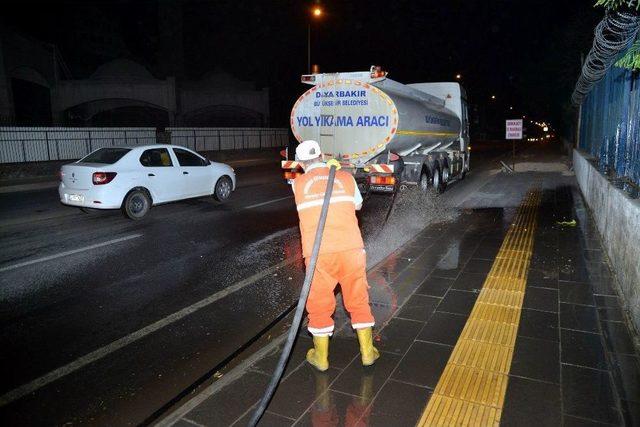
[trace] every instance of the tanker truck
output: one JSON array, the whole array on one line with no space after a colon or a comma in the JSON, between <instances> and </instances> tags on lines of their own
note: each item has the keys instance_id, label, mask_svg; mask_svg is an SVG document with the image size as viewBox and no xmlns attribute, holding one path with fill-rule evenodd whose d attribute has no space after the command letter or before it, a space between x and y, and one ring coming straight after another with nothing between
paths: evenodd
<instances>
[{"instance_id":1,"label":"tanker truck","mask_svg":"<svg viewBox=\"0 0 640 427\"><path fill-rule=\"evenodd\" d=\"M291 112L290 123L292 132L298 142L310 139L318 141L327 160L333 158L340 162L344 170L349 170L355 177L361 192L394 193L413 185L425 192L442 193L450 181L463 178L469 169L470 159L468 109L465 91L457 82L448 82L403 84L387 78L387 72L373 65L369 71L313 74L302 76L301 81L312 86L296 100ZM285 178L291 183L302 171L287 149L282 166Z\"/></svg>"}]
</instances>

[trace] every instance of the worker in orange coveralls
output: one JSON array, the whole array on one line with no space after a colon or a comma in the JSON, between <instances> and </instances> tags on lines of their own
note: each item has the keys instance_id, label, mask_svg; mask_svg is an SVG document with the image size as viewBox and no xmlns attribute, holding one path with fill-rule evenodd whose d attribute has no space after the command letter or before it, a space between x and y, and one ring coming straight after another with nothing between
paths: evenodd
<instances>
[{"instance_id":1,"label":"worker in orange coveralls","mask_svg":"<svg viewBox=\"0 0 640 427\"><path fill-rule=\"evenodd\" d=\"M345 307L350 314L352 326L356 331L359 340L362 363L366 366L372 365L380 355L373 345L372 328L375 322L369 305L368 286L366 275L366 254L355 211L361 209L362 198L352 174L338 170L335 175L335 179L318 258L306 307L309 319L308 330L313 336L314 348L309 350L306 357L308 362L320 371L328 370L329 339L334 330L334 322L332 317L336 304L334 289L340 283ZM296 159L301 163L305 173L295 179L292 186L299 215L303 254L307 267L311 254L329 175L329 167L323 162L320 146L316 141L309 140L301 142L296 149Z\"/></svg>"}]
</instances>

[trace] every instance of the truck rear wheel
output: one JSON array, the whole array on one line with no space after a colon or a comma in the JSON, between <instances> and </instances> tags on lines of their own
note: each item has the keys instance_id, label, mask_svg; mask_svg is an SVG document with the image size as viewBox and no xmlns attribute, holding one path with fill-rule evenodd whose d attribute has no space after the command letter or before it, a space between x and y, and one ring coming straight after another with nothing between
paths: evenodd
<instances>
[{"instance_id":1,"label":"truck rear wheel","mask_svg":"<svg viewBox=\"0 0 640 427\"><path fill-rule=\"evenodd\" d=\"M444 166L441 170L442 170L442 177L441 181L442 189L442 193L445 190L448 183L450 179L450 172L448 166Z\"/></svg>"},{"instance_id":2,"label":"truck rear wheel","mask_svg":"<svg viewBox=\"0 0 640 427\"><path fill-rule=\"evenodd\" d=\"M426 171L427 170L423 170L420 177L419 183L419 187L422 192L427 193L429 190L429 177Z\"/></svg>"},{"instance_id":3,"label":"truck rear wheel","mask_svg":"<svg viewBox=\"0 0 640 427\"><path fill-rule=\"evenodd\" d=\"M460 174L460 180L462 180L464 179L469 168L468 167L468 157L467 155L463 155L462 166Z\"/></svg>"},{"instance_id":4,"label":"truck rear wheel","mask_svg":"<svg viewBox=\"0 0 640 427\"><path fill-rule=\"evenodd\" d=\"M443 181L441 172L439 166L435 166L433 173L433 184L431 188L432 193L437 194L441 194L445 191L446 185Z\"/></svg>"}]
</instances>

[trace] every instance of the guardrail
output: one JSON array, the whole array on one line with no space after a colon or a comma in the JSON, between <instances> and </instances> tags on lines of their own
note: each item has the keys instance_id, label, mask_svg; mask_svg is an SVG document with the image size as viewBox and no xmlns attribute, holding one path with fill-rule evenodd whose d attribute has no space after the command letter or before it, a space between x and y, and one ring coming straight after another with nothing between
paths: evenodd
<instances>
[{"instance_id":1,"label":"guardrail","mask_svg":"<svg viewBox=\"0 0 640 427\"><path fill-rule=\"evenodd\" d=\"M175 145L181 145L199 151L209 151L277 147L286 145L289 137L287 128L169 128L158 134L154 127L126 128L34 127L0 127L0 163L16 163L78 159L99 148L113 146L131 146L153 144L157 143L159 134Z\"/></svg>"}]
</instances>

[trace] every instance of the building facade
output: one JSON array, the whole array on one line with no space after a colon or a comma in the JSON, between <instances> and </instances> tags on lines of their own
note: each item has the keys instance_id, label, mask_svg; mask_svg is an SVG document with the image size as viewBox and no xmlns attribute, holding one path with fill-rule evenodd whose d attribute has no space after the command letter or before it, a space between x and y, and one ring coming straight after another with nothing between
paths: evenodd
<instances>
[{"instance_id":1,"label":"building facade","mask_svg":"<svg viewBox=\"0 0 640 427\"><path fill-rule=\"evenodd\" d=\"M3 30L0 34L0 124L39 126L62 125L71 126L153 126L161 128L171 126L240 127L268 126L269 122L269 88L256 89L253 83L239 80L219 70L214 70L196 81L170 76L163 79L157 78L142 64L127 58L115 59L101 65L87 78L73 79L56 47L14 32Z\"/></svg>"}]
</instances>

